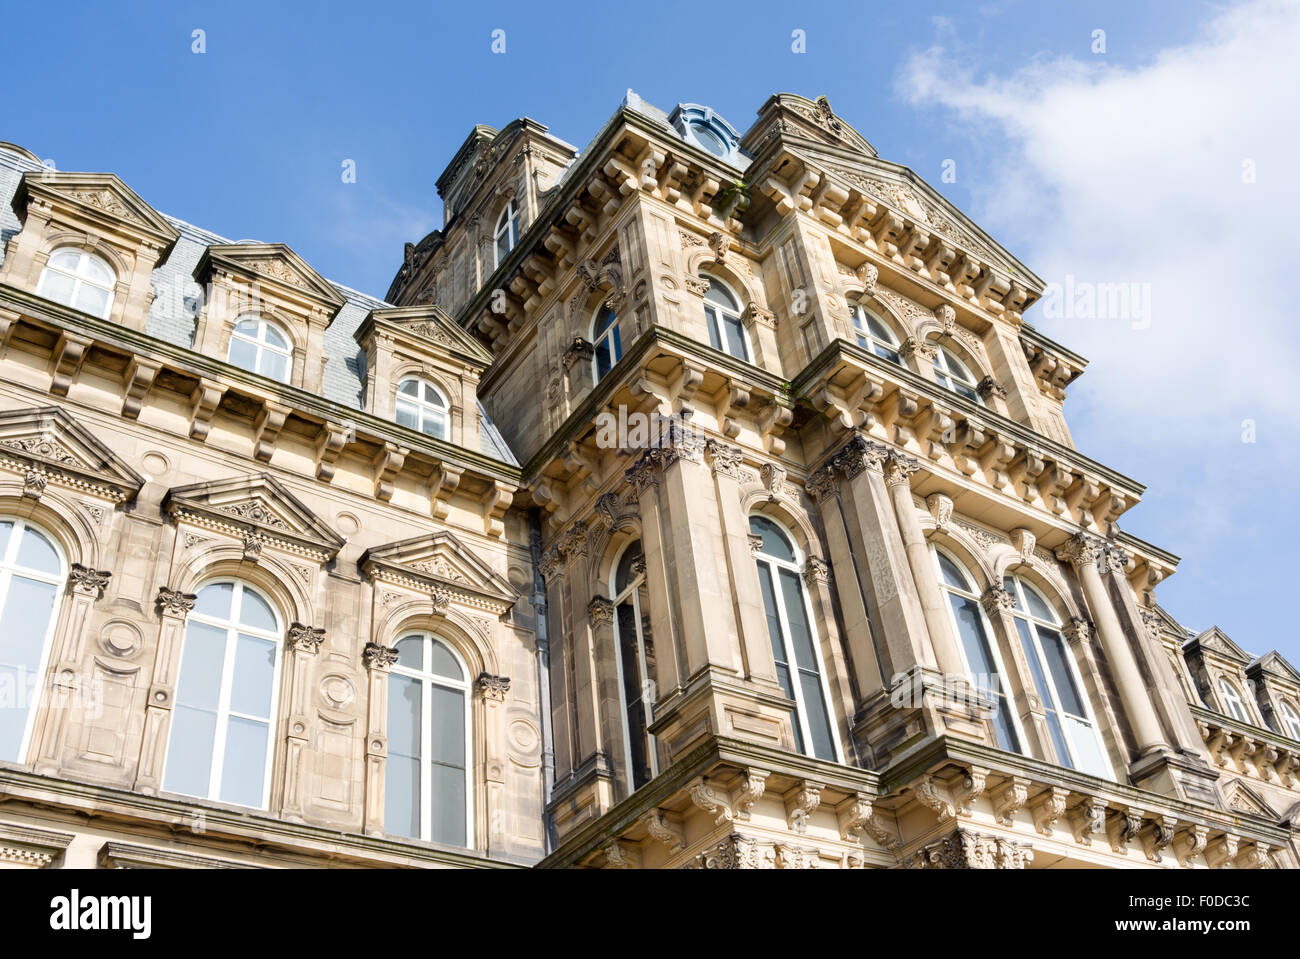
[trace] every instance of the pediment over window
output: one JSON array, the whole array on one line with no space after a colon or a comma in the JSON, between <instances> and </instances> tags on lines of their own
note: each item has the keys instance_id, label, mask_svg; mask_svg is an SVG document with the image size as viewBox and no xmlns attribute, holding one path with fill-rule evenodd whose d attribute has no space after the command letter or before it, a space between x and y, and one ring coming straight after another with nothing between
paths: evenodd
<instances>
[{"instance_id":1,"label":"pediment over window","mask_svg":"<svg viewBox=\"0 0 1300 959\"><path fill-rule=\"evenodd\" d=\"M1248 674L1253 675L1257 672L1261 672L1271 677L1279 679L1284 682L1300 686L1300 673L1285 659L1275 650L1260 657L1250 664L1248 668Z\"/></svg>"},{"instance_id":2,"label":"pediment over window","mask_svg":"<svg viewBox=\"0 0 1300 959\"><path fill-rule=\"evenodd\" d=\"M126 230L152 240L158 251L158 258L164 257L179 237L179 231L114 174L46 171L24 173L12 202L15 212L24 222L33 203L48 207L57 219L81 221L114 232Z\"/></svg>"},{"instance_id":3,"label":"pediment over window","mask_svg":"<svg viewBox=\"0 0 1300 959\"><path fill-rule=\"evenodd\" d=\"M499 615L507 611L519 598L511 584L470 551L454 534L445 530L367 550L360 559L360 569L370 578L422 591L439 591Z\"/></svg>"},{"instance_id":4,"label":"pediment over window","mask_svg":"<svg viewBox=\"0 0 1300 959\"><path fill-rule=\"evenodd\" d=\"M1216 626L1208 629L1189 641L1184 650L1190 655L1200 650L1211 652L1232 661L1244 665L1250 662L1251 658Z\"/></svg>"},{"instance_id":5,"label":"pediment over window","mask_svg":"<svg viewBox=\"0 0 1300 959\"><path fill-rule=\"evenodd\" d=\"M277 480L268 474L262 473L172 488L162 502L163 512L175 521L184 521L230 535L241 536L252 535L293 552L305 553L323 563L334 557L344 544L344 540Z\"/></svg>"},{"instance_id":6,"label":"pediment over window","mask_svg":"<svg viewBox=\"0 0 1300 959\"><path fill-rule=\"evenodd\" d=\"M126 502L133 499L146 482L116 454L62 408L51 406L0 412L0 466L22 473L33 497L39 499L39 492L50 482L94 493L115 502Z\"/></svg>"},{"instance_id":7,"label":"pediment over window","mask_svg":"<svg viewBox=\"0 0 1300 959\"><path fill-rule=\"evenodd\" d=\"M327 325L346 302L338 290L287 245L280 243L235 243L208 246L194 271L194 279L203 286L214 272L223 272L248 284L257 283L265 295L287 301L284 305L324 319Z\"/></svg>"},{"instance_id":8,"label":"pediment over window","mask_svg":"<svg viewBox=\"0 0 1300 959\"><path fill-rule=\"evenodd\" d=\"M1229 810L1255 815L1271 820L1276 820L1279 816L1260 795L1239 780L1228 785L1225 790L1225 803Z\"/></svg>"},{"instance_id":9,"label":"pediment over window","mask_svg":"<svg viewBox=\"0 0 1300 959\"><path fill-rule=\"evenodd\" d=\"M366 346L369 339L377 333L392 336L410 350L427 350L448 355L482 371L492 362L493 357L479 342L463 330L452 318L436 305L373 309L354 335L359 345Z\"/></svg>"}]
</instances>

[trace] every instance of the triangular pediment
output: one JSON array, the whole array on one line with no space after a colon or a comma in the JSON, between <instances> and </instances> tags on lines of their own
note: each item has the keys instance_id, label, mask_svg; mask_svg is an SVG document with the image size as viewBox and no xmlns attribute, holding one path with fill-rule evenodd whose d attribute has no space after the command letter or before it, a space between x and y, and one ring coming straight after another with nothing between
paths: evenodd
<instances>
[{"instance_id":1,"label":"triangular pediment","mask_svg":"<svg viewBox=\"0 0 1300 959\"><path fill-rule=\"evenodd\" d=\"M212 266L219 266L264 284L272 284L295 296L306 295L318 301L322 305L332 307L331 316L344 306L345 299L334 286L314 269L299 255L283 243L256 243L245 242L208 246L194 271L195 279L201 283Z\"/></svg>"},{"instance_id":2,"label":"triangular pediment","mask_svg":"<svg viewBox=\"0 0 1300 959\"><path fill-rule=\"evenodd\" d=\"M1273 820L1279 816L1259 794L1239 780L1228 785L1225 790L1225 803L1230 810L1259 816Z\"/></svg>"},{"instance_id":3,"label":"triangular pediment","mask_svg":"<svg viewBox=\"0 0 1300 959\"><path fill-rule=\"evenodd\" d=\"M55 202L70 203L93 219L107 219L117 223L124 222L160 239L164 254L179 237L178 230L113 173L80 173L43 170L25 173L13 201L16 210L23 209L31 195L41 195Z\"/></svg>"},{"instance_id":4,"label":"triangular pediment","mask_svg":"<svg viewBox=\"0 0 1300 959\"><path fill-rule=\"evenodd\" d=\"M467 333L440 307L433 304L408 307L374 309L353 335L361 344L377 329L409 337L426 347L438 348L481 368L486 368L494 358L479 342Z\"/></svg>"},{"instance_id":5,"label":"triangular pediment","mask_svg":"<svg viewBox=\"0 0 1300 959\"><path fill-rule=\"evenodd\" d=\"M1272 675L1292 684L1300 685L1300 672L1275 650L1273 650L1257 659L1248 666L1248 671L1252 673L1258 670Z\"/></svg>"},{"instance_id":6,"label":"triangular pediment","mask_svg":"<svg viewBox=\"0 0 1300 959\"><path fill-rule=\"evenodd\" d=\"M1240 648L1216 626L1204 631L1189 642L1189 646L1212 652L1245 665L1251 661L1251 657Z\"/></svg>"},{"instance_id":7,"label":"triangular pediment","mask_svg":"<svg viewBox=\"0 0 1300 959\"><path fill-rule=\"evenodd\" d=\"M477 595L508 607L517 600L517 593L508 581L494 571L471 551L451 532L443 530L367 550L360 559L361 570L369 576L387 573Z\"/></svg>"},{"instance_id":8,"label":"triangular pediment","mask_svg":"<svg viewBox=\"0 0 1300 959\"><path fill-rule=\"evenodd\" d=\"M59 406L0 411L0 461L24 472L33 471L46 479L63 480L97 490L109 498L121 501L130 501L145 483L144 479L85 427Z\"/></svg>"},{"instance_id":9,"label":"triangular pediment","mask_svg":"<svg viewBox=\"0 0 1300 959\"><path fill-rule=\"evenodd\" d=\"M231 532L253 533L263 538L332 558L344 544L344 540L313 512L271 475L262 473L176 487L169 491L162 503L163 511L173 518Z\"/></svg>"}]
</instances>

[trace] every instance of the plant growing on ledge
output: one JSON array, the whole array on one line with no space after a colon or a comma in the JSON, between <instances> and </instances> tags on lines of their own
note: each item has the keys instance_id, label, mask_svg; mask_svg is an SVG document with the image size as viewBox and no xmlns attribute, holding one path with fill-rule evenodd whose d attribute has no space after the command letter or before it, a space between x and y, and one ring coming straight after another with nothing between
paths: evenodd
<instances>
[{"instance_id":1,"label":"plant growing on ledge","mask_svg":"<svg viewBox=\"0 0 1300 959\"><path fill-rule=\"evenodd\" d=\"M751 186L741 179L725 185L718 193L716 207L719 216L725 219L736 212L743 212L748 206L750 201L749 190Z\"/></svg>"}]
</instances>

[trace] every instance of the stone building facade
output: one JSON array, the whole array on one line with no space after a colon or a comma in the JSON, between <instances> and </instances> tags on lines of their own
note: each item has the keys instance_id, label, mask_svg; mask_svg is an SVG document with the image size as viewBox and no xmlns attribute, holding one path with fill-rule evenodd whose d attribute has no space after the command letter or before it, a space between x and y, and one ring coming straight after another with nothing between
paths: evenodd
<instances>
[{"instance_id":1,"label":"stone building facade","mask_svg":"<svg viewBox=\"0 0 1300 959\"><path fill-rule=\"evenodd\" d=\"M286 245L229 241L155 211L115 175L48 171L25 149L0 143L0 698L0 863L27 866L517 866L610 868L1293 867L1300 863L1300 674L1275 652L1251 657L1216 628L1192 636L1154 598L1178 558L1120 528L1144 487L1075 448L1061 409L1086 361L1024 321L1044 283L909 169L887 161L823 99L774 95L743 134L705 105L660 110L631 93L581 152L530 120L474 129L437 182L445 225L410 245L384 301L330 283Z\"/></svg>"}]
</instances>

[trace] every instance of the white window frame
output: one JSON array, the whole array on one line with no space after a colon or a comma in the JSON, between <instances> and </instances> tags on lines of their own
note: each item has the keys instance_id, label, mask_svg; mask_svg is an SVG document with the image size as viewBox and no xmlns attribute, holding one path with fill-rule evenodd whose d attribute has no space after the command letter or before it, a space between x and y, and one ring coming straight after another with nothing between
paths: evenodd
<instances>
[{"instance_id":1,"label":"white window frame","mask_svg":"<svg viewBox=\"0 0 1300 959\"><path fill-rule=\"evenodd\" d=\"M941 591L973 600L1000 681L1004 686L1002 696L1019 744L1019 755L1028 755L1029 744L1014 701L1014 692L1010 684L1010 675L1002 656L1001 645L982 604L980 594L952 586L945 579L937 557L940 552L958 567L968 584L977 583L966 564L950 551L931 543L932 562ZM974 683L974 675L961 639L960 628L950 602L945 597L946 612L968 680ZM993 746L998 749L1004 748L994 741Z\"/></svg>"},{"instance_id":2,"label":"white window frame","mask_svg":"<svg viewBox=\"0 0 1300 959\"><path fill-rule=\"evenodd\" d=\"M429 436L446 441L450 441L450 404L444 392L432 380L416 375L410 375L400 378L395 395L394 416L395 421L397 404L405 404L415 408L416 430ZM412 397L401 392L401 387L410 381L431 389L442 401L444 405L440 408L426 400L422 396ZM442 430L441 436L423 429L423 424L426 416L441 422Z\"/></svg>"},{"instance_id":3,"label":"white window frame","mask_svg":"<svg viewBox=\"0 0 1300 959\"><path fill-rule=\"evenodd\" d=\"M16 758L17 763L26 763L35 727L36 717L41 701L52 651L52 640L62 609L60 587L66 586L68 574L68 562L57 539L42 527L15 516L3 515L0 519L13 524L9 534L10 538L0 559L0 617L4 612L12 579L16 576L56 586L56 590L42 644L42 651L36 673L37 684L33 700L28 704L23 735ZM18 566L16 560L23 533L30 528L51 545L59 561L59 573L54 575Z\"/></svg>"},{"instance_id":4,"label":"white window frame","mask_svg":"<svg viewBox=\"0 0 1300 959\"><path fill-rule=\"evenodd\" d=\"M432 697L428 687L434 685L462 692L464 705L465 761L465 849L475 849L475 837L473 829L473 806L475 765L472 748L473 734L473 705L469 669L463 657L451 642L429 630L403 631L393 645L418 636L423 642L422 659L426 669L418 670L394 662L389 666L390 673L420 681L421 700L419 768L420 773L420 841L432 842L432 762L430 755L433 727ZM449 651L461 670L464 679L460 681L433 673L430 666L432 644L436 642Z\"/></svg>"},{"instance_id":5,"label":"white window frame","mask_svg":"<svg viewBox=\"0 0 1300 959\"><path fill-rule=\"evenodd\" d=\"M217 722L210 763L207 795L195 797L247 808L268 809L272 784L272 774L278 738L279 718L279 699L284 651L284 619L276 603L262 590L243 580L232 577L223 577L203 583L195 592L228 582L233 585L229 621L190 610L186 617L178 668L178 687L180 670L184 665L188 629L191 621L226 630L226 644L223 657L222 676L217 708ZM251 807L219 798L224 772L225 747L230 717L267 723L267 752L263 780L263 793L259 807ZM271 700L268 718L246 715L230 710L237 639L239 633L272 641L275 646ZM267 604L276 620L275 632L245 626L239 623L244 591L251 591ZM173 730L169 728L167 748L162 768L164 785L166 781L167 762L174 742Z\"/></svg>"},{"instance_id":6,"label":"white window frame","mask_svg":"<svg viewBox=\"0 0 1300 959\"><path fill-rule=\"evenodd\" d=\"M293 340L281 325L258 314L245 314L237 318L231 330L230 341L227 347L227 362L237 366L230 357L235 339L254 346L254 357L253 368L246 371L287 384L292 380L293 370ZM262 360L264 353L285 357L285 375L282 380L261 371ZM284 349L266 341L266 332L268 328L275 330L288 344ZM251 321L257 322L257 336L254 338L239 332L239 324Z\"/></svg>"},{"instance_id":7,"label":"white window frame","mask_svg":"<svg viewBox=\"0 0 1300 959\"><path fill-rule=\"evenodd\" d=\"M975 374L971 369L971 365L941 344L935 343L935 357L931 365L932 372L938 384L945 389L982 406L987 405L977 390L978 381L974 378ZM974 399L965 396L953 388L953 382L969 388L974 395ZM960 376L953 367L954 362L965 370L970 379Z\"/></svg>"},{"instance_id":8,"label":"white window frame","mask_svg":"<svg viewBox=\"0 0 1300 959\"><path fill-rule=\"evenodd\" d=\"M500 267L502 261L518 244L519 238L518 209L512 197L507 203L499 217L493 231L494 269ZM500 241L503 236L507 236L507 246L504 252L500 249Z\"/></svg>"},{"instance_id":9,"label":"white window frame","mask_svg":"<svg viewBox=\"0 0 1300 959\"><path fill-rule=\"evenodd\" d=\"M1059 615L1054 604L1049 602L1043 591L1021 577L1008 573L1004 580L1012 582L1017 606L1011 612L1013 617L1022 619L1029 625L1034 651L1049 694L1053 701L1050 705L1057 714L1063 737L1072 755L1067 757L1073 769L1087 775L1092 774L1082 768L1077 757L1080 748L1074 739L1074 728L1069 724L1061 721L1061 717L1072 716L1064 712L1054 676L1049 667L1038 631L1040 625L1062 635L1064 656L1071 677L1086 713L1081 717L1090 727L1105 769L1104 778L1115 779L1115 773L1087 690L1073 653L1065 639ZM1031 589L1047 609L1053 613L1054 620L1045 620L1032 613L1024 593Z\"/></svg>"},{"instance_id":10,"label":"white window frame","mask_svg":"<svg viewBox=\"0 0 1300 959\"><path fill-rule=\"evenodd\" d=\"M648 730L654 721L654 702L645 696L644 682L649 679L645 651L640 590L646 579L645 569L632 575L627 586L620 592L616 592L618 569L629 549L640 547L644 558L644 547L641 539L632 539L619 550L610 569L609 578L609 591L612 598L613 618L612 622L619 698L624 736L624 758L629 794L637 790L630 744L632 733L629 720L629 704L626 697L625 674L617 610L620 603L631 601L635 618L637 663L639 675L643 677L642 699L646 720L645 743L652 781L659 773L657 738Z\"/></svg>"},{"instance_id":11,"label":"white window frame","mask_svg":"<svg viewBox=\"0 0 1300 959\"><path fill-rule=\"evenodd\" d=\"M115 290L118 279L116 272L108 261L96 254L78 247L65 245L51 251L39 278L36 291L37 295L74 309L80 309L75 306L82 287L87 286L109 293L103 312L99 318L107 319L111 313L115 298ZM50 273L55 273L73 280L73 286L69 301L55 299L46 293L47 278ZM95 282L86 275L86 265L91 260L96 261L107 270L111 278L107 286ZM77 265L72 273L63 267L54 266L52 262L56 256L66 252L75 252L79 254Z\"/></svg>"},{"instance_id":12,"label":"white window frame","mask_svg":"<svg viewBox=\"0 0 1300 959\"><path fill-rule=\"evenodd\" d=\"M792 643L792 635L783 591L779 588L780 578L775 571L784 569L793 572L797 578L817 667L819 683L827 712L827 721L830 728L834 756L832 761L842 763L844 759L834 702L831 698L827 672L821 646L821 640L808 589L803 577L806 558L800 549L797 540L785 525L769 515L759 512L750 514L774 523L784 534L795 558L793 563L759 550L753 553L756 563L766 563L773 567L772 583L775 603L788 667L791 673L797 713L803 737L807 741L811 731L798 673L798 663ZM798 752L811 758L815 757L808 742L798 743Z\"/></svg>"},{"instance_id":13,"label":"white window frame","mask_svg":"<svg viewBox=\"0 0 1300 959\"><path fill-rule=\"evenodd\" d=\"M732 310L706 298L704 302L706 331L707 334L710 320L706 310L712 309L717 313L722 313L739 321L746 356L738 357L731 353L727 347L728 340L725 329L719 324L717 329L718 339L721 344L720 352L746 363L755 364L755 354L748 328L743 319L743 309ZM706 273L700 273L699 278L710 283L716 284L727 292L733 302L738 304L744 302L731 286L717 277Z\"/></svg>"},{"instance_id":14,"label":"white window frame","mask_svg":"<svg viewBox=\"0 0 1300 959\"><path fill-rule=\"evenodd\" d=\"M1285 735L1294 740L1300 741L1300 713L1286 700L1280 700L1278 712L1280 717L1281 732Z\"/></svg>"},{"instance_id":15,"label":"white window frame","mask_svg":"<svg viewBox=\"0 0 1300 959\"><path fill-rule=\"evenodd\" d=\"M1226 677L1220 676L1218 683L1218 692L1226 714L1239 722L1250 723L1249 714L1246 708L1244 700L1233 685Z\"/></svg>"},{"instance_id":16,"label":"white window frame","mask_svg":"<svg viewBox=\"0 0 1300 959\"><path fill-rule=\"evenodd\" d=\"M859 347L888 362L895 363L899 366L906 367L901 355L899 342L890 324L877 313L858 303L853 306L851 313L851 322ZM882 340L871 331L868 325L868 317L875 319L889 335L889 340ZM893 353L896 359L880 355L879 348L883 348Z\"/></svg>"},{"instance_id":17,"label":"white window frame","mask_svg":"<svg viewBox=\"0 0 1300 959\"><path fill-rule=\"evenodd\" d=\"M599 371L598 358L602 343L608 341L611 359L610 368L611 372L622 357L622 349L620 325L621 319L617 312L602 304L594 313L590 326L590 337L593 345L592 368L593 384L598 383L601 378ZM614 313L614 321L598 335L596 331L597 324L607 310Z\"/></svg>"}]
</instances>

